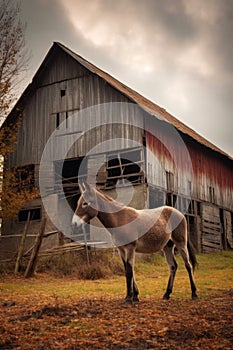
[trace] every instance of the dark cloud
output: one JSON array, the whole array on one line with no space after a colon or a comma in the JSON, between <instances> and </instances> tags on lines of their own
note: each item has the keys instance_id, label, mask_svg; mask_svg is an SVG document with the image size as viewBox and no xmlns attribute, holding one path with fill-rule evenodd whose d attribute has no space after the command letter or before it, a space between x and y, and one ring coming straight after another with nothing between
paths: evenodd
<instances>
[{"instance_id":1,"label":"dark cloud","mask_svg":"<svg viewBox=\"0 0 233 350\"><path fill-rule=\"evenodd\" d=\"M82 48L84 47L88 48L88 44L85 40L82 35L77 32L70 21L64 9L57 0L52 0L48 1L44 0L37 0L33 1L29 0L22 0L22 15L27 24L26 39L32 52L32 62L33 68L37 67L42 61L54 41L62 42L68 46L74 46Z\"/></svg>"},{"instance_id":2,"label":"dark cloud","mask_svg":"<svg viewBox=\"0 0 233 350\"><path fill-rule=\"evenodd\" d=\"M33 53L33 64L36 68L42 61L53 41L60 41L78 53L82 55L166 109L208 139L232 154L233 148L231 133L231 125L233 105L233 42L232 38L233 28L233 1L227 0L149 0L145 1L137 0L49 0L23 0L23 14L28 24L27 38Z\"/></svg>"}]
</instances>

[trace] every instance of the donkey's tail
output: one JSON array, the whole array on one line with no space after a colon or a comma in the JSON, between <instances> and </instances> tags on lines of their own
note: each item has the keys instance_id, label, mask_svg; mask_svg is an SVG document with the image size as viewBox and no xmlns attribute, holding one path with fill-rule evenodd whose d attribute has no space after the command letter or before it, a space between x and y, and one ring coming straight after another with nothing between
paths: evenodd
<instances>
[{"instance_id":1,"label":"donkey's tail","mask_svg":"<svg viewBox=\"0 0 233 350\"><path fill-rule=\"evenodd\" d=\"M195 268L196 267L198 266L198 263L195 255L195 251L193 245L190 240L189 238L187 245L188 250L189 254L190 261L192 265L193 269L194 272Z\"/></svg>"}]
</instances>

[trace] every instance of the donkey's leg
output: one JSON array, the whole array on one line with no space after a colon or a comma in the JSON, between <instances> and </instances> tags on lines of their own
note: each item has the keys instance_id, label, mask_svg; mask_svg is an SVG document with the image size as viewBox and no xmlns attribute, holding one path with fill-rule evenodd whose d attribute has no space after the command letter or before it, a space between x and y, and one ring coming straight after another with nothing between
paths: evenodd
<instances>
[{"instance_id":1,"label":"donkey's leg","mask_svg":"<svg viewBox=\"0 0 233 350\"><path fill-rule=\"evenodd\" d=\"M178 249L184 261L185 265L186 268L189 276L191 289L192 293L192 298L193 300L198 298L197 294L196 293L196 288L193 275L193 267L190 261L189 255L187 247L182 247L184 248Z\"/></svg>"},{"instance_id":2,"label":"donkey's leg","mask_svg":"<svg viewBox=\"0 0 233 350\"><path fill-rule=\"evenodd\" d=\"M170 270L170 274L168 282L166 291L164 295L163 294L163 299L168 300L170 297L170 295L172 292L174 281L177 269L178 266L174 256L174 245L172 241L169 241L163 250L165 254L166 260L169 266Z\"/></svg>"},{"instance_id":3,"label":"donkey's leg","mask_svg":"<svg viewBox=\"0 0 233 350\"><path fill-rule=\"evenodd\" d=\"M133 247L128 247L128 246L123 248L119 248L121 256L125 269L127 293L125 300L125 302L139 301L138 300L138 289L136 283L134 279L134 264L135 248Z\"/></svg>"}]
</instances>

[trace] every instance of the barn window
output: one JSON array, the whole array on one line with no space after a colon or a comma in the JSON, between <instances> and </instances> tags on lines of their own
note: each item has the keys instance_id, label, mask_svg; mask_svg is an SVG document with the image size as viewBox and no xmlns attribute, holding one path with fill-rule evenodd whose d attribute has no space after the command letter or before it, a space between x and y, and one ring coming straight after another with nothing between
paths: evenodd
<instances>
[{"instance_id":1,"label":"barn window","mask_svg":"<svg viewBox=\"0 0 233 350\"><path fill-rule=\"evenodd\" d=\"M28 215L29 213L30 215L30 221L39 220L41 219L41 207L39 207L37 208L27 209L19 211L18 216L18 220L19 222L23 222L27 221Z\"/></svg>"},{"instance_id":2,"label":"barn window","mask_svg":"<svg viewBox=\"0 0 233 350\"><path fill-rule=\"evenodd\" d=\"M60 123L60 113L56 113L56 128L59 129Z\"/></svg>"},{"instance_id":3,"label":"barn window","mask_svg":"<svg viewBox=\"0 0 233 350\"><path fill-rule=\"evenodd\" d=\"M189 196L192 192L192 182L188 180L188 194Z\"/></svg>"},{"instance_id":4,"label":"barn window","mask_svg":"<svg viewBox=\"0 0 233 350\"><path fill-rule=\"evenodd\" d=\"M138 184L144 182L144 171L140 168L144 165L143 156L143 149L132 149L125 151L118 151L107 155L107 165L106 169L107 173L107 187L115 187L116 183L120 179L124 182L125 179L133 184Z\"/></svg>"},{"instance_id":5,"label":"barn window","mask_svg":"<svg viewBox=\"0 0 233 350\"><path fill-rule=\"evenodd\" d=\"M195 206L194 208L194 200L190 200L189 205L187 211L187 213L194 215L195 211L194 210Z\"/></svg>"},{"instance_id":6,"label":"barn window","mask_svg":"<svg viewBox=\"0 0 233 350\"><path fill-rule=\"evenodd\" d=\"M66 90L65 89L61 89L60 92L60 96L62 97L66 95Z\"/></svg>"},{"instance_id":7,"label":"barn window","mask_svg":"<svg viewBox=\"0 0 233 350\"><path fill-rule=\"evenodd\" d=\"M178 204L177 195L175 195L171 193L167 193L166 196L166 200L165 204L169 206L176 207Z\"/></svg>"},{"instance_id":8,"label":"barn window","mask_svg":"<svg viewBox=\"0 0 233 350\"><path fill-rule=\"evenodd\" d=\"M211 203L215 203L215 191L213 187L211 186L209 186L209 199Z\"/></svg>"},{"instance_id":9,"label":"barn window","mask_svg":"<svg viewBox=\"0 0 233 350\"><path fill-rule=\"evenodd\" d=\"M69 116L67 111L65 116L66 120L65 118L66 122L66 128L70 127L69 126L68 124L69 118L68 120Z\"/></svg>"},{"instance_id":10,"label":"barn window","mask_svg":"<svg viewBox=\"0 0 233 350\"><path fill-rule=\"evenodd\" d=\"M197 203L197 215L200 216L201 216L201 204L198 200L196 203Z\"/></svg>"},{"instance_id":11,"label":"barn window","mask_svg":"<svg viewBox=\"0 0 233 350\"><path fill-rule=\"evenodd\" d=\"M167 191L169 192L173 192L174 190L174 174L172 172L166 171L166 177Z\"/></svg>"}]
</instances>

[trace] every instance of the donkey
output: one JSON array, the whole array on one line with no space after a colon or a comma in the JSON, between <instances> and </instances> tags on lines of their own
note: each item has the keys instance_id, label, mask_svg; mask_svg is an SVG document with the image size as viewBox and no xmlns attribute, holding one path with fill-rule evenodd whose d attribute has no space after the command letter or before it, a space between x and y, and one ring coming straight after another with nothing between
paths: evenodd
<instances>
[{"instance_id":1,"label":"donkey","mask_svg":"<svg viewBox=\"0 0 233 350\"><path fill-rule=\"evenodd\" d=\"M144 253L154 253L163 250L170 269L170 274L165 294L163 295L163 299L169 299L172 292L174 280L177 268L177 263L174 256L174 248L176 247L182 257L189 276L192 299L196 299L197 295L193 275L194 269L197 263L193 248L189 239L187 231L187 223L183 214L175 208L167 206L163 206L159 208L139 210L126 206L114 200L88 184L84 182L79 184L81 195L78 201L77 206L72 219L72 224L73 228L80 228L96 216L102 224L110 233L113 241L118 248L125 270L127 293L125 301L129 303L139 301L139 291L135 281L134 270L135 252Z\"/></svg>"}]
</instances>

